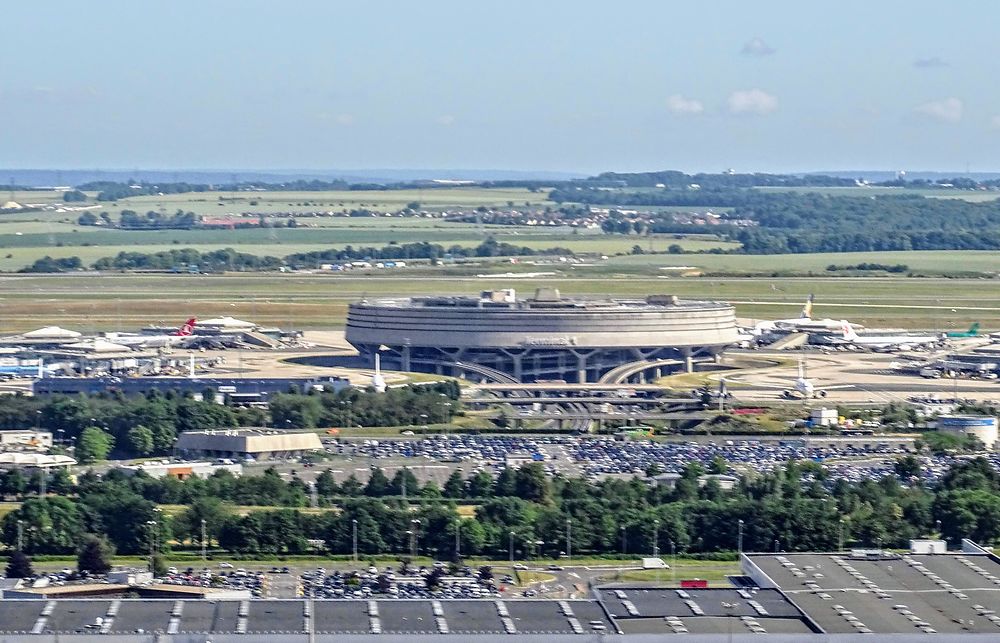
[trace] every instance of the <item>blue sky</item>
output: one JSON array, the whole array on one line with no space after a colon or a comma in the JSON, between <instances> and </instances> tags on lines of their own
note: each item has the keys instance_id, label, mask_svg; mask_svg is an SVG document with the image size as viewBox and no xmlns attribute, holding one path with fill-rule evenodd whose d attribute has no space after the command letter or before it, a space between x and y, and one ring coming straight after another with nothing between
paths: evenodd
<instances>
[{"instance_id":1,"label":"blue sky","mask_svg":"<svg viewBox=\"0 0 1000 643\"><path fill-rule=\"evenodd\" d=\"M0 168L478 168L580 171L663 169L765 171L857 169L1000 170L995 150L1000 140L1000 87L997 83L999 2L786 2L542 1L302 1L40 2L12 0L4 5L4 36L0 41Z\"/></svg>"}]
</instances>

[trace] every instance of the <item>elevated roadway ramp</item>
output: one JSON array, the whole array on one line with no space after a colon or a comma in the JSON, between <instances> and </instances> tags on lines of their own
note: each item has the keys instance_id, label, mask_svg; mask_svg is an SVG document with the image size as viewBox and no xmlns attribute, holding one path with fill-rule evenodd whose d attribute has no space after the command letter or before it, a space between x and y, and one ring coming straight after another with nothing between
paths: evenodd
<instances>
[{"instance_id":1,"label":"elevated roadway ramp","mask_svg":"<svg viewBox=\"0 0 1000 643\"><path fill-rule=\"evenodd\" d=\"M502 371L477 364L462 362L453 362L452 366L460 372L466 372L478 374L484 378L502 384L519 384L520 382L512 376Z\"/></svg>"},{"instance_id":2,"label":"elevated roadway ramp","mask_svg":"<svg viewBox=\"0 0 1000 643\"><path fill-rule=\"evenodd\" d=\"M685 365L684 361L673 359L665 359L663 360L645 360L627 363L619 366L605 373L598 381L599 384L617 384L624 383L630 378L652 369L659 369Z\"/></svg>"}]
</instances>

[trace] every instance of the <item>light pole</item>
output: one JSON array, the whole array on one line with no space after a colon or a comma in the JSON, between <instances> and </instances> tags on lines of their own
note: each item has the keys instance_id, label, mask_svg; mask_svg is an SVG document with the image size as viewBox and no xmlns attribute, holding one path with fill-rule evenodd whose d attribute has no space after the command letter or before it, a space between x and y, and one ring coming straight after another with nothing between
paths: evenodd
<instances>
[{"instance_id":1,"label":"light pole","mask_svg":"<svg viewBox=\"0 0 1000 643\"><path fill-rule=\"evenodd\" d=\"M200 522L201 530L201 556L203 564L203 567L207 567L207 550L206 527L206 520L202 518Z\"/></svg>"},{"instance_id":2,"label":"light pole","mask_svg":"<svg viewBox=\"0 0 1000 643\"><path fill-rule=\"evenodd\" d=\"M674 540L670 539L671 559L672 583L676 586L676 546Z\"/></svg>"},{"instance_id":3,"label":"light pole","mask_svg":"<svg viewBox=\"0 0 1000 643\"><path fill-rule=\"evenodd\" d=\"M148 520L146 523L148 529L149 543L149 571L155 574L155 564L156 538L156 531L157 521L153 520Z\"/></svg>"},{"instance_id":4,"label":"light pole","mask_svg":"<svg viewBox=\"0 0 1000 643\"><path fill-rule=\"evenodd\" d=\"M844 549L844 531L845 519L840 517L839 521L838 542L838 552L842 552Z\"/></svg>"},{"instance_id":5,"label":"light pole","mask_svg":"<svg viewBox=\"0 0 1000 643\"><path fill-rule=\"evenodd\" d=\"M567 559L571 559L572 555L572 540L571 523L571 519L566 519L566 530L567 552Z\"/></svg>"},{"instance_id":6,"label":"light pole","mask_svg":"<svg viewBox=\"0 0 1000 643\"><path fill-rule=\"evenodd\" d=\"M626 541L626 528L623 524L619 527L621 538L621 552L624 558L627 552Z\"/></svg>"},{"instance_id":7,"label":"light pole","mask_svg":"<svg viewBox=\"0 0 1000 643\"><path fill-rule=\"evenodd\" d=\"M654 525L653 553L654 558L658 557L659 553L658 540L658 533L660 521L656 518L653 523Z\"/></svg>"},{"instance_id":8,"label":"light pole","mask_svg":"<svg viewBox=\"0 0 1000 643\"><path fill-rule=\"evenodd\" d=\"M416 559L417 551L417 532L419 528L420 524L420 519L411 519L411 557Z\"/></svg>"},{"instance_id":9,"label":"light pole","mask_svg":"<svg viewBox=\"0 0 1000 643\"><path fill-rule=\"evenodd\" d=\"M461 518L458 518L455 523L455 555L457 561L460 557L461 521Z\"/></svg>"},{"instance_id":10,"label":"light pole","mask_svg":"<svg viewBox=\"0 0 1000 643\"><path fill-rule=\"evenodd\" d=\"M738 522L738 553L742 555L743 549L743 530L744 522L741 518Z\"/></svg>"},{"instance_id":11,"label":"light pole","mask_svg":"<svg viewBox=\"0 0 1000 643\"><path fill-rule=\"evenodd\" d=\"M514 533L511 529L509 532L509 561L512 567L513 566L514 560Z\"/></svg>"},{"instance_id":12,"label":"light pole","mask_svg":"<svg viewBox=\"0 0 1000 643\"><path fill-rule=\"evenodd\" d=\"M357 564L358 556L358 522L356 519L352 519L352 552L353 562Z\"/></svg>"},{"instance_id":13,"label":"light pole","mask_svg":"<svg viewBox=\"0 0 1000 643\"><path fill-rule=\"evenodd\" d=\"M774 543L774 553L778 553L779 552L779 548L780 542L778 539L775 539L773 545Z\"/></svg>"}]
</instances>

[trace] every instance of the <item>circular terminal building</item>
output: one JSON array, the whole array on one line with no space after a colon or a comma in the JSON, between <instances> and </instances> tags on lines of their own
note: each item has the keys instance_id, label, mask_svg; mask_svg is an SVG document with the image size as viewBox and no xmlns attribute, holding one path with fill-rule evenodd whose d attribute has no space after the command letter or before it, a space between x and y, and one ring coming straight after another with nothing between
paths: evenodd
<instances>
[{"instance_id":1,"label":"circular terminal building","mask_svg":"<svg viewBox=\"0 0 1000 643\"><path fill-rule=\"evenodd\" d=\"M470 371L488 379L512 382L559 380L590 383L630 364L655 364L668 370L691 369L695 360L713 358L726 346L738 340L733 306L720 302L680 300L673 296L655 295L642 299L561 297L557 289L538 289L532 298L518 299L513 289L481 292L480 296L452 296L366 299L349 306L345 338L369 361L378 350L385 368L463 376Z\"/></svg>"}]
</instances>

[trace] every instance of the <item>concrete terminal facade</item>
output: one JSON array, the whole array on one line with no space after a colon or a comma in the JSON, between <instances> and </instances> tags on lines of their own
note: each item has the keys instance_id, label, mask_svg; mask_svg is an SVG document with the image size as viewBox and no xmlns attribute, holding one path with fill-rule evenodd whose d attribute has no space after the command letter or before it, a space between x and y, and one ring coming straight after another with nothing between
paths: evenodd
<instances>
[{"instance_id":1,"label":"concrete terminal facade","mask_svg":"<svg viewBox=\"0 0 1000 643\"><path fill-rule=\"evenodd\" d=\"M551 379L591 383L618 366L635 362L662 362L664 366L691 369L696 359L710 359L738 339L733 306L721 302L679 300L675 297L655 295L640 299L603 299L565 298L555 289L538 289L532 298L519 299L512 289L482 292L478 297L460 296L366 299L349 305L345 338L368 359L381 350L383 367L459 375L472 371L488 379L524 382Z\"/></svg>"}]
</instances>

